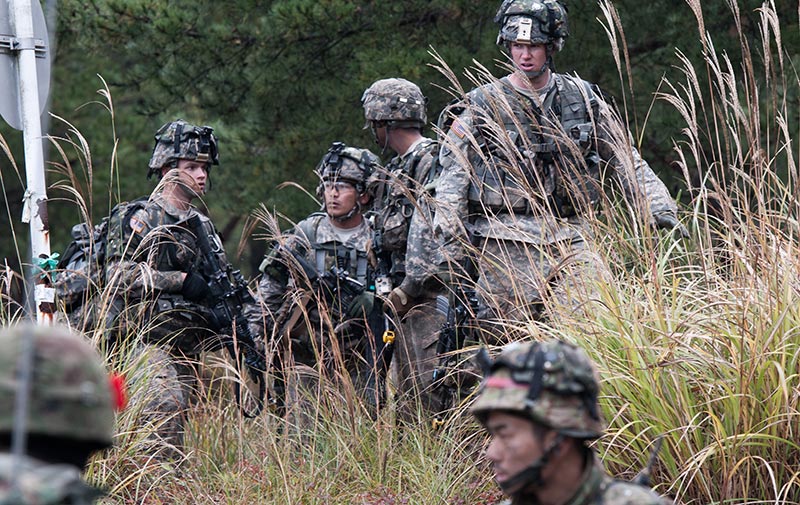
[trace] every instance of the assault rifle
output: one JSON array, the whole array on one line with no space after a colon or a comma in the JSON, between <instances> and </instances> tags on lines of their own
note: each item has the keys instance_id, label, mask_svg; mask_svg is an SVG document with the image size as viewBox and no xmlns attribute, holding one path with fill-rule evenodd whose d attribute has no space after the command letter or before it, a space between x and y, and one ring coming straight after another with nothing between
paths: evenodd
<instances>
[{"instance_id":1,"label":"assault rifle","mask_svg":"<svg viewBox=\"0 0 800 505\"><path fill-rule=\"evenodd\" d=\"M265 356L260 353L249 328L248 322L243 312L244 305L255 302L240 271L234 270L230 264L222 265L219 259L220 250L214 250L200 218L196 214L186 221L196 237L202 258L201 265L202 275L207 281L209 290L208 297L211 303L211 324L214 330L230 334L231 338L224 341L224 345L232 359L238 364L243 362L249 376L258 387L258 394L254 410L247 411L241 399L241 385L239 381L234 382L234 391L237 404L245 417L253 418L259 415L263 408L266 391L266 384L265 380L266 364Z\"/></svg>"},{"instance_id":2,"label":"assault rifle","mask_svg":"<svg viewBox=\"0 0 800 505\"><path fill-rule=\"evenodd\" d=\"M294 259L306 278L309 286L329 307L331 316L339 322L356 315L350 313L354 301L366 291L374 289L373 287L368 288L365 284L350 276L347 270L338 265L334 265L327 271L321 273L299 252L293 248L282 246L277 246L277 251L287 262L290 257ZM365 323L371 328L376 339L376 349L380 348L381 352L377 356L379 366L377 377L380 382L379 390L382 402L384 394L383 380L388 372L395 335L389 325L388 318L383 314L381 318L382 331L377 331L379 321L375 318L382 313L374 310L365 315Z\"/></svg>"},{"instance_id":3,"label":"assault rifle","mask_svg":"<svg viewBox=\"0 0 800 505\"><path fill-rule=\"evenodd\" d=\"M353 301L366 290L365 284L350 276L344 268L334 265L326 272L321 273L300 253L291 247L277 246L278 252L288 259L287 253L292 256L302 270L309 283L309 287L317 292L321 299L327 303L333 317L339 320L346 318L349 309Z\"/></svg>"},{"instance_id":4,"label":"assault rifle","mask_svg":"<svg viewBox=\"0 0 800 505\"><path fill-rule=\"evenodd\" d=\"M463 266L464 278L458 282L450 296L438 295L436 300L437 310L446 317L440 330L437 345L437 355L439 359L437 366L434 370L432 386L435 393L439 398L439 413L434 417L433 426L438 427L443 424L443 412L452 405L457 391L457 386L446 380L447 373L454 363L454 353L462 348L467 339L471 337L476 326L474 316L478 306L478 300L475 285L477 278L477 267L474 260L472 248L476 247L480 237L477 233L470 233L470 240L471 248L467 251Z\"/></svg>"}]
</instances>

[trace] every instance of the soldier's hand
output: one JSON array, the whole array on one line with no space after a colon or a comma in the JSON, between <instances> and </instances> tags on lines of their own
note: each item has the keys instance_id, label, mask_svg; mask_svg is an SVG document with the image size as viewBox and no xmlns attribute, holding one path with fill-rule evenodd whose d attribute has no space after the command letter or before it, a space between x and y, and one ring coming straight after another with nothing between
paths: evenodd
<instances>
[{"instance_id":1,"label":"soldier's hand","mask_svg":"<svg viewBox=\"0 0 800 505\"><path fill-rule=\"evenodd\" d=\"M690 239L690 235L688 229L681 223L677 219L672 213L663 213L654 215L655 224L658 229L672 230L676 238Z\"/></svg>"},{"instance_id":2,"label":"soldier's hand","mask_svg":"<svg viewBox=\"0 0 800 505\"><path fill-rule=\"evenodd\" d=\"M181 293L185 299L196 302L204 299L207 293L208 286L204 278L200 275L191 271L186 276L183 281Z\"/></svg>"},{"instance_id":3,"label":"soldier's hand","mask_svg":"<svg viewBox=\"0 0 800 505\"><path fill-rule=\"evenodd\" d=\"M385 307L387 309L392 310L396 313L398 317L401 317L409 311L413 305L413 298L408 295L404 290L399 287L396 287L391 291L387 297Z\"/></svg>"}]
</instances>

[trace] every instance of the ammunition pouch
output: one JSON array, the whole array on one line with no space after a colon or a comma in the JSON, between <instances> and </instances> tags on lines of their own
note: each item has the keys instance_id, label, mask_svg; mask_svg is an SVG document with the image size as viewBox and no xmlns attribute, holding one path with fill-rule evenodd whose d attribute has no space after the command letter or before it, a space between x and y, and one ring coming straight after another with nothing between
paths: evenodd
<instances>
[{"instance_id":1,"label":"ammunition pouch","mask_svg":"<svg viewBox=\"0 0 800 505\"><path fill-rule=\"evenodd\" d=\"M148 331L141 337L144 342L152 344L165 345L179 350L187 354L196 354L203 351L220 349L222 345L216 344L216 333L210 329L213 315L210 309L204 306L185 300L182 296L173 294L162 294L149 305L147 313L147 325Z\"/></svg>"}]
</instances>

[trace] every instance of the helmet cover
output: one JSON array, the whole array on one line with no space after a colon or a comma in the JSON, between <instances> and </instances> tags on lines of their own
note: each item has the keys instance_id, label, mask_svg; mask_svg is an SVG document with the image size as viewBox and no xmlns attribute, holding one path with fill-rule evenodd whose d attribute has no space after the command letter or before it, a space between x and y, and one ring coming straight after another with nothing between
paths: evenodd
<instances>
[{"instance_id":1,"label":"helmet cover","mask_svg":"<svg viewBox=\"0 0 800 505\"><path fill-rule=\"evenodd\" d=\"M566 6L557 0L505 0L493 20L501 26L496 43L502 45L513 42L532 44L552 44L554 51L560 51L563 47L565 40L569 35Z\"/></svg>"},{"instance_id":2,"label":"helmet cover","mask_svg":"<svg viewBox=\"0 0 800 505\"><path fill-rule=\"evenodd\" d=\"M599 390L597 374L593 364L581 348L562 341L513 343L504 347L499 357L493 362L471 411L483 423L491 411L518 412L536 423L555 430L569 437L584 439L592 439L602 437L605 427L598 410L597 397Z\"/></svg>"},{"instance_id":3,"label":"helmet cover","mask_svg":"<svg viewBox=\"0 0 800 505\"><path fill-rule=\"evenodd\" d=\"M210 126L195 126L181 119L166 123L161 126L154 136L155 144L149 164L148 177L158 172L167 164L174 164L180 159L194 160L212 165L219 165L219 158L217 140Z\"/></svg>"},{"instance_id":4,"label":"helmet cover","mask_svg":"<svg viewBox=\"0 0 800 505\"><path fill-rule=\"evenodd\" d=\"M31 378L27 427L28 434L91 442L106 446L111 445L114 432L114 413L111 383L100 356L92 346L81 337L60 326L51 327L28 324L21 324L0 330L0 432L9 433L13 430L16 394L20 388L19 379L23 339L33 339L33 368Z\"/></svg>"},{"instance_id":5,"label":"helmet cover","mask_svg":"<svg viewBox=\"0 0 800 505\"><path fill-rule=\"evenodd\" d=\"M350 147L341 142L333 142L328 151L317 166L315 170L321 181L341 181L353 184L356 188L359 194L364 194L367 189L367 182L370 176L380 165L378 157L370 151L365 149Z\"/></svg>"},{"instance_id":6,"label":"helmet cover","mask_svg":"<svg viewBox=\"0 0 800 505\"><path fill-rule=\"evenodd\" d=\"M361 99L367 121L384 121L389 122L390 126L423 128L427 123L427 113L426 109L427 99L417 85L405 79L399 78L388 78L376 81L368 88L364 92Z\"/></svg>"}]
</instances>

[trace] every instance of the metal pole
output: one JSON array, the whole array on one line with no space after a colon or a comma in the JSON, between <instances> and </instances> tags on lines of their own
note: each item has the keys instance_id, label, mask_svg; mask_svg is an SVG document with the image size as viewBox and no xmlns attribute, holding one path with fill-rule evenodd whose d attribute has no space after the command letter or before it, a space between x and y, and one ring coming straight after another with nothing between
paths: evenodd
<instances>
[{"instance_id":1,"label":"metal pole","mask_svg":"<svg viewBox=\"0 0 800 505\"><path fill-rule=\"evenodd\" d=\"M30 223L32 267L34 274L34 297L38 324L53 324L54 292L48 272L39 268L43 260L49 260L51 255L45 174L44 170L37 71L35 56L32 2L37 0L10 0L11 12L11 23L17 39L18 79L20 105L20 115L23 128L27 188L24 201L23 222Z\"/></svg>"}]
</instances>

